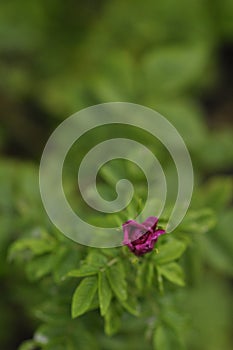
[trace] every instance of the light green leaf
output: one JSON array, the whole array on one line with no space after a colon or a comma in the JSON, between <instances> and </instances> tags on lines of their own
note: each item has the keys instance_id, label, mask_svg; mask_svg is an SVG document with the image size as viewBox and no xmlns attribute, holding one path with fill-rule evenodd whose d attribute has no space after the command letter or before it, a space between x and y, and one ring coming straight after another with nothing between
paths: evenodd
<instances>
[{"instance_id":1,"label":"light green leaf","mask_svg":"<svg viewBox=\"0 0 233 350\"><path fill-rule=\"evenodd\" d=\"M107 269L107 276L111 287L115 294L119 299L123 301L127 299L127 288L125 276L125 271L124 266L121 261L118 261L117 263L111 266Z\"/></svg>"},{"instance_id":2,"label":"light green leaf","mask_svg":"<svg viewBox=\"0 0 233 350\"><path fill-rule=\"evenodd\" d=\"M79 268L80 269L71 270L67 275L67 276L74 277L84 277L94 275L98 273L99 269L97 267L89 265L84 265Z\"/></svg>"},{"instance_id":3,"label":"light green leaf","mask_svg":"<svg viewBox=\"0 0 233 350\"><path fill-rule=\"evenodd\" d=\"M161 294L163 294L164 291L163 278L158 268L157 269L157 276L158 288Z\"/></svg>"},{"instance_id":4,"label":"light green leaf","mask_svg":"<svg viewBox=\"0 0 233 350\"><path fill-rule=\"evenodd\" d=\"M53 269L56 262L56 258L55 255L47 254L45 255L39 256L34 258L27 264L26 269L27 274L29 279L33 281L37 280L50 273Z\"/></svg>"},{"instance_id":5,"label":"light green leaf","mask_svg":"<svg viewBox=\"0 0 233 350\"><path fill-rule=\"evenodd\" d=\"M213 170L218 171L225 169L229 169L232 165L233 153L233 134L231 128L226 128L221 130L221 128L217 128L211 132L205 140L205 143L201 145L201 149L198 154L200 158L201 162L209 172L212 172Z\"/></svg>"},{"instance_id":6,"label":"light green leaf","mask_svg":"<svg viewBox=\"0 0 233 350\"><path fill-rule=\"evenodd\" d=\"M75 266L79 266L80 260L80 256L78 252L76 251L71 251L68 246L61 246L61 247L57 252L57 262L55 267L53 271L53 276L56 283L59 283L67 278L67 276L68 272L72 270Z\"/></svg>"},{"instance_id":7,"label":"light green leaf","mask_svg":"<svg viewBox=\"0 0 233 350\"><path fill-rule=\"evenodd\" d=\"M24 238L26 239L21 239L16 241L12 244L10 249L9 252L9 259L13 258L18 254L27 250L31 251L33 255L38 255L50 252L55 248L55 242L52 238L49 240L45 240L38 238Z\"/></svg>"},{"instance_id":8,"label":"light green leaf","mask_svg":"<svg viewBox=\"0 0 233 350\"><path fill-rule=\"evenodd\" d=\"M147 269L146 278L147 286L150 287L151 287L152 283L153 283L154 273L155 269L154 271L154 263L149 261L147 265Z\"/></svg>"},{"instance_id":9,"label":"light green leaf","mask_svg":"<svg viewBox=\"0 0 233 350\"><path fill-rule=\"evenodd\" d=\"M158 254L154 255L154 260L155 260L157 264L164 264L172 261L179 258L184 252L186 248L186 244L183 242L173 239L168 242L160 246Z\"/></svg>"},{"instance_id":10,"label":"light green leaf","mask_svg":"<svg viewBox=\"0 0 233 350\"><path fill-rule=\"evenodd\" d=\"M218 272L218 270L230 276L233 276L233 270L232 251L230 255L229 253L221 243L214 241L216 240L207 239L206 236L204 240L203 238L203 247L205 258L211 266L215 268Z\"/></svg>"},{"instance_id":11,"label":"light green leaf","mask_svg":"<svg viewBox=\"0 0 233 350\"><path fill-rule=\"evenodd\" d=\"M18 350L33 350L37 349L38 345L34 340L28 340L24 342L23 342L19 348Z\"/></svg>"},{"instance_id":12,"label":"light green leaf","mask_svg":"<svg viewBox=\"0 0 233 350\"><path fill-rule=\"evenodd\" d=\"M117 256L119 252L117 248L99 248L99 249L103 255L107 257L112 259L113 257ZM121 226L122 222L119 222L119 226Z\"/></svg>"},{"instance_id":13,"label":"light green leaf","mask_svg":"<svg viewBox=\"0 0 233 350\"><path fill-rule=\"evenodd\" d=\"M216 216L212 210L208 208L203 208L202 210L198 211L189 211L188 215L185 217L179 228L181 231L186 232L194 233L203 234L207 232L213 228L216 224L217 220L216 221Z\"/></svg>"},{"instance_id":14,"label":"light green leaf","mask_svg":"<svg viewBox=\"0 0 233 350\"><path fill-rule=\"evenodd\" d=\"M70 270L67 276L74 277L82 277L89 276L97 274L100 270L102 268L106 265L108 260L107 257L102 254L98 251L97 250L94 250L90 251L83 265L81 265L79 269Z\"/></svg>"},{"instance_id":15,"label":"light green leaf","mask_svg":"<svg viewBox=\"0 0 233 350\"><path fill-rule=\"evenodd\" d=\"M112 303L110 307L108 309L105 315L105 333L110 336L118 332L119 329L121 325L121 315L117 307L117 305Z\"/></svg>"},{"instance_id":16,"label":"light green leaf","mask_svg":"<svg viewBox=\"0 0 233 350\"><path fill-rule=\"evenodd\" d=\"M121 305L131 314L135 316L139 316L140 315L140 311L139 306L136 300L133 296L131 296L125 301L120 300Z\"/></svg>"},{"instance_id":17,"label":"light green leaf","mask_svg":"<svg viewBox=\"0 0 233 350\"><path fill-rule=\"evenodd\" d=\"M152 261L144 261L143 263L138 265L137 267L136 284L137 288L141 291L143 291L146 286L149 287L152 285L154 276L154 271L155 263Z\"/></svg>"},{"instance_id":18,"label":"light green leaf","mask_svg":"<svg viewBox=\"0 0 233 350\"><path fill-rule=\"evenodd\" d=\"M220 210L229 203L230 203L233 197L233 183L232 178L228 177L224 176L226 177L216 177L210 181L209 181L203 194L205 204L210 206L216 210Z\"/></svg>"},{"instance_id":19,"label":"light green leaf","mask_svg":"<svg viewBox=\"0 0 233 350\"><path fill-rule=\"evenodd\" d=\"M112 297L112 291L109 284L107 277L105 272L99 272L98 279L98 292L99 296L100 312L103 317L106 313L109 307Z\"/></svg>"},{"instance_id":20,"label":"light green leaf","mask_svg":"<svg viewBox=\"0 0 233 350\"><path fill-rule=\"evenodd\" d=\"M92 248L94 250L91 250L86 259L87 264L92 266L98 268L98 269L102 267L106 264L108 260L107 257L97 250Z\"/></svg>"},{"instance_id":21,"label":"light green leaf","mask_svg":"<svg viewBox=\"0 0 233 350\"><path fill-rule=\"evenodd\" d=\"M154 334L153 341L153 345L155 350L170 350L170 343L168 337L166 333L166 330L160 324L156 329Z\"/></svg>"},{"instance_id":22,"label":"light green leaf","mask_svg":"<svg viewBox=\"0 0 233 350\"><path fill-rule=\"evenodd\" d=\"M171 263L157 266L157 269L160 275L164 276L166 279L175 284L177 284L181 286L183 286L185 285L184 278L184 274L182 269L181 266L174 262Z\"/></svg>"},{"instance_id":23,"label":"light green leaf","mask_svg":"<svg viewBox=\"0 0 233 350\"><path fill-rule=\"evenodd\" d=\"M191 86L200 78L204 71L204 66L206 62L206 48L201 45L193 45L189 46L185 45L176 45L153 50L151 50L144 57L142 65L144 76L145 85L147 89L153 89L156 93L161 95L168 94L176 94L190 86Z\"/></svg>"},{"instance_id":24,"label":"light green leaf","mask_svg":"<svg viewBox=\"0 0 233 350\"><path fill-rule=\"evenodd\" d=\"M98 309L100 304L99 303L98 293L97 292L94 296L94 298L93 298L91 303L90 306L89 306L87 311L95 310Z\"/></svg>"},{"instance_id":25,"label":"light green leaf","mask_svg":"<svg viewBox=\"0 0 233 350\"><path fill-rule=\"evenodd\" d=\"M138 264L137 269L136 280L136 284L137 288L142 292L145 287L146 283L147 269L147 263L148 262L144 261L140 264Z\"/></svg>"},{"instance_id":26,"label":"light green leaf","mask_svg":"<svg viewBox=\"0 0 233 350\"><path fill-rule=\"evenodd\" d=\"M94 276L92 277L88 277L84 278L76 289L73 295L72 302L72 318L78 317L79 316L83 314L87 311L91 304L95 294L97 290L97 278L98 277Z\"/></svg>"}]
</instances>

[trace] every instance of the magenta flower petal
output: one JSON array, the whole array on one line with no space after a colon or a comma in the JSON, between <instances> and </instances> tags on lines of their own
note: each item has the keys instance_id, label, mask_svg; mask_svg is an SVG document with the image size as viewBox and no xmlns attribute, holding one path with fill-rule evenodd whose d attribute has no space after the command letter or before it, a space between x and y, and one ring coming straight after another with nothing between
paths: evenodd
<instances>
[{"instance_id":1,"label":"magenta flower petal","mask_svg":"<svg viewBox=\"0 0 233 350\"><path fill-rule=\"evenodd\" d=\"M142 224L137 223L136 221L130 220L121 225L123 226L124 236L124 242L133 241L134 241L140 237L142 235L148 231L148 228Z\"/></svg>"},{"instance_id":2,"label":"magenta flower petal","mask_svg":"<svg viewBox=\"0 0 233 350\"><path fill-rule=\"evenodd\" d=\"M148 252L152 251L157 240L160 235L165 233L165 230L159 229L157 228L158 218L152 216L149 217L141 224L133 220L129 220L122 225L124 234L123 244L128 246L131 251L136 255L139 256L143 255Z\"/></svg>"},{"instance_id":3,"label":"magenta flower petal","mask_svg":"<svg viewBox=\"0 0 233 350\"><path fill-rule=\"evenodd\" d=\"M158 218L156 217L150 216L152 217L148 217L142 224L144 226L148 228L146 229L154 229L158 222Z\"/></svg>"}]
</instances>

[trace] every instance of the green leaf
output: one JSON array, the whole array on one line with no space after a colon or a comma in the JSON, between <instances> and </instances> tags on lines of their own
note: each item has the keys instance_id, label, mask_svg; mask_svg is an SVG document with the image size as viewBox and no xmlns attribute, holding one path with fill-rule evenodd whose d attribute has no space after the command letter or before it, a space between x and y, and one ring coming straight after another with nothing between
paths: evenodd
<instances>
[{"instance_id":1,"label":"green leaf","mask_svg":"<svg viewBox=\"0 0 233 350\"><path fill-rule=\"evenodd\" d=\"M160 324L156 329L154 334L153 341L153 345L155 350L170 350L170 343L165 329Z\"/></svg>"},{"instance_id":2,"label":"green leaf","mask_svg":"<svg viewBox=\"0 0 233 350\"><path fill-rule=\"evenodd\" d=\"M139 290L139 291L143 291L143 290L145 287L146 282L147 268L147 263L148 262L144 261L140 264L138 264L136 273L136 285Z\"/></svg>"},{"instance_id":3,"label":"green leaf","mask_svg":"<svg viewBox=\"0 0 233 350\"><path fill-rule=\"evenodd\" d=\"M74 277L82 277L89 276L97 274L100 270L102 268L106 265L108 260L107 257L95 249L90 251L86 258L84 263L80 267L79 269L75 269L68 272L67 276Z\"/></svg>"},{"instance_id":4,"label":"green leaf","mask_svg":"<svg viewBox=\"0 0 233 350\"><path fill-rule=\"evenodd\" d=\"M72 318L78 317L79 316L83 314L87 311L91 304L95 294L97 290L97 277L95 276L93 277L87 277L83 279L76 289L73 295L72 302Z\"/></svg>"},{"instance_id":5,"label":"green leaf","mask_svg":"<svg viewBox=\"0 0 233 350\"><path fill-rule=\"evenodd\" d=\"M179 228L181 231L193 233L203 234L207 232L213 228L216 224L216 216L212 210L208 208L203 208L202 210L198 211L189 211L187 216L184 219Z\"/></svg>"},{"instance_id":6,"label":"green leaf","mask_svg":"<svg viewBox=\"0 0 233 350\"><path fill-rule=\"evenodd\" d=\"M230 276L233 276L232 251L231 254L226 250L224 246L215 240L207 239L206 236L202 243L205 257L205 258L209 264L213 267L218 271L218 270Z\"/></svg>"},{"instance_id":7,"label":"green leaf","mask_svg":"<svg viewBox=\"0 0 233 350\"><path fill-rule=\"evenodd\" d=\"M145 261L140 264L139 263L137 267L136 284L137 288L141 291L143 291L145 287L145 286L150 287L151 287L153 282L154 276L154 269L155 265L153 261Z\"/></svg>"},{"instance_id":8,"label":"green leaf","mask_svg":"<svg viewBox=\"0 0 233 350\"><path fill-rule=\"evenodd\" d=\"M94 298L93 298L91 303L90 306L89 306L87 311L95 310L98 309L100 304L99 303L98 293L97 292L94 296Z\"/></svg>"},{"instance_id":9,"label":"green leaf","mask_svg":"<svg viewBox=\"0 0 233 350\"><path fill-rule=\"evenodd\" d=\"M154 276L154 263L149 261L147 265L146 281L148 287L151 287L153 282Z\"/></svg>"},{"instance_id":10,"label":"green leaf","mask_svg":"<svg viewBox=\"0 0 233 350\"><path fill-rule=\"evenodd\" d=\"M164 291L163 278L158 268L157 269L157 276L158 288L161 294L163 294Z\"/></svg>"},{"instance_id":11,"label":"green leaf","mask_svg":"<svg viewBox=\"0 0 233 350\"><path fill-rule=\"evenodd\" d=\"M178 285L183 286L185 285L184 278L184 274L182 268L177 263L173 262L171 263L157 266L157 269L160 275L164 276L166 279L173 283Z\"/></svg>"},{"instance_id":12,"label":"green leaf","mask_svg":"<svg viewBox=\"0 0 233 350\"><path fill-rule=\"evenodd\" d=\"M111 287L115 294L119 299L123 301L127 299L127 288L125 276L125 271L124 266L121 261L118 261L117 263L111 266L107 269L107 276Z\"/></svg>"},{"instance_id":13,"label":"green leaf","mask_svg":"<svg viewBox=\"0 0 233 350\"><path fill-rule=\"evenodd\" d=\"M89 265L84 265L79 268L80 269L71 270L67 275L67 276L74 277L84 277L94 275L98 273L99 269L97 267Z\"/></svg>"},{"instance_id":14,"label":"green leaf","mask_svg":"<svg viewBox=\"0 0 233 350\"><path fill-rule=\"evenodd\" d=\"M117 256L119 252L120 251L116 248L99 248L103 255L107 257L107 258L111 258L112 260L112 258ZM121 222L120 221L119 226L123 223Z\"/></svg>"},{"instance_id":15,"label":"green leaf","mask_svg":"<svg viewBox=\"0 0 233 350\"><path fill-rule=\"evenodd\" d=\"M231 234L230 233L230 229L232 225L233 219L233 207L223 211L225 212L223 213L222 213L218 220L218 222L215 230L214 231L214 236L216 240L216 244L218 241L218 244L222 245L228 255L233 256L233 235Z\"/></svg>"},{"instance_id":16,"label":"green leaf","mask_svg":"<svg viewBox=\"0 0 233 350\"><path fill-rule=\"evenodd\" d=\"M37 280L50 273L53 269L56 262L56 255L47 254L45 255L39 256L34 258L27 264L26 271L29 279L33 281Z\"/></svg>"},{"instance_id":17,"label":"green leaf","mask_svg":"<svg viewBox=\"0 0 233 350\"><path fill-rule=\"evenodd\" d=\"M29 250L31 251L33 255L39 255L53 251L55 247L55 242L52 238L48 240L44 240L40 238L24 238L26 239L21 239L14 242L11 246L9 252L9 259L10 259L14 258L17 254L26 251L24 250Z\"/></svg>"},{"instance_id":18,"label":"green leaf","mask_svg":"<svg viewBox=\"0 0 233 350\"><path fill-rule=\"evenodd\" d=\"M164 264L172 261L179 258L184 252L186 248L186 244L183 242L173 239L168 242L160 246L158 254L154 255L154 260L159 264Z\"/></svg>"},{"instance_id":19,"label":"green leaf","mask_svg":"<svg viewBox=\"0 0 233 350\"><path fill-rule=\"evenodd\" d=\"M216 210L220 210L229 203L230 203L232 199L233 187L233 183L232 178L228 177L215 177L215 178L208 182L206 189L203 194L206 206L207 205L209 205Z\"/></svg>"},{"instance_id":20,"label":"green leaf","mask_svg":"<svg viewBox=\"0 0 233 350\"><path fill-rule=\"evenodd\" d=\"M201 145L201 151L199 151L199 156L201 162L205 168L210 174L213 170L218 171L225 169L229 169L232 165L233 153L233 134L231 128L221 129L222 128L217 128L211 132L205 140L205 143Z\"/></svg>"},{"instance_id":21,"label":"green leaf","mask_svg":"<svg viewBox=\"0 0 233 350\"><path fill-rule=\"evenodd\" d=\"M136 300L137 299L132 296L131 296L125 301L120 300L121 305L131 314L135 316L139 316L140 315L140 311L139 306Z\"/></svg>"},{"instance_id":22,"label":"green leaf","mask_svg":"<svg viewBox=\"0 0 233 350\"><path fill-rule=\"evenodd\" d=\"M150 50L144 57L142 64L146 89L148 94L151 92L147 90L153 89L153 92L156 91L157 95L161 95L176 94L183 90L184 90L196 83L197 80L201 77L204 72L204 67L206 60L206 48L202 45L193 45L189 46L185 45L175 45L153 50Z\"/></svg>"},{"instance_id":23,"label":"green leaf","mask_svg":"<svg viewBox=\"0 0 233 350\"><path fill-rule=\"evenodd\" d=\"M100 312L103 317L106 313L109 307L112 297L112 291L109 284L107 277L105 272L99 272L98 279L98 292L99 296Z\"/></svg>"},{"instance_id":24,"label":"green leaf","mask_svg":"<svg viewBox=\"0 0 233 350\"><path fill-rule=\"evenodd\" d=\"M75 267L73 266L79 266L80 260L80 253L75 250L71 250L70 251L69 246L63 246L61 245L59 250L57 252L57 262L54 268L53 272L53 276L56 283L59 283L67 278L68 273Z\"/></svg>"},{"instance_id":25,"label":"green leaf","mask_svg":"<svg viewBox=\"0 0 233 350\"><path fill-rule=\"evenodd\" d=\"M66 341L64 331L64 323L57 324L51 323L45 323L40 326L36 331L34 335L34 340L37 342L39 350L40 349L53 350L57 349L58 350L64 349L64 348L68 349L70 348L66 346Z\"/></svg>"},{"instance_id":26,"label":"green leaf","mask_svg":"<svg viewBox=\"0 0 233 350\"><path fill-rule=\"evenodd\" d=\"M121 314L117 305L112 303L110 307L108 309L105 315L105 333L110 336L116 333L117 333L120 328L121 324Z\"/></svg>"},{"instance_id":27,"label":"green leaf","mask_svg":"<svg viewBox=\"0 0 233 350\"><path fill-rule=\"evenodd\" d=\"M98 268L98 269L102 267L106 264L108 260L106 256L100 253L99 250L95 249L92 248L92 249L88 255L86 259L87 264L92 266Z\"/></svg>"},{"instance_id":28,"label":"green leaf","mask_svg":"<svg viewBox=\"0 0 233 350\"><path fill-rule=\"evenodd\" d=\"M28 340L24 342L23 342L20 346L18 350L36 350L38 348L38 344L33 340Z\"/></svg>"}]
</instances>

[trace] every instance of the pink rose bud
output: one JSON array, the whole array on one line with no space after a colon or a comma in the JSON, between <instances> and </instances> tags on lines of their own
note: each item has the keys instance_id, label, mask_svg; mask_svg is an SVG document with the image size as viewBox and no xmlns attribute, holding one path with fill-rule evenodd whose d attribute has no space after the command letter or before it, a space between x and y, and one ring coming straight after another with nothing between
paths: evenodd
<instances>
[{"instance_id":1,"label":"pink rose bud","mask_svg":"<svg viewBox=\"0 0 233 350\"><path fill-rule=\"evenodd\" d=\"M165 230L160 229L157 227L158 219L159 218L151 216L149 217L141 224L133 220L129 220L122 225L124 234L123 244L128 246L131 251L137 256L140 256L153 250L155 244L159 236L165 233Z\"/></svg>"}]
</instances>

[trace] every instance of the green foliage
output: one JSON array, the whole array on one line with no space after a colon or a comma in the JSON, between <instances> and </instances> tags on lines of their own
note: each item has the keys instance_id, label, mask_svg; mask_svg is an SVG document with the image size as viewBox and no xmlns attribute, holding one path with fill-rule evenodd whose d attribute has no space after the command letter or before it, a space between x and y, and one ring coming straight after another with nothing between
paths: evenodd
<instances>
[{"instance_id":1,"label":"green foliage","mask_svg":"<svg viewBox=\"0 0 233 350\"><path fill-rule=\"evenodd\" d=\"M110 285L116 296L119 300L124 301L127 299L126 279L125 278L126 274L125 273L125 269L122 262L117 260L116 264L115 264L108 269L107 270L107 275Z\"/></svg>"},{"instance_id":2,"label":"green foliage","mask_svg":"<svg viewBox=\"0 0 233 350\"><path fill-rule=\"evenodd\" d=\"M167 332L166 328L162 327L163 326L158 326L154 335L153 341L155 350L156 349L161 349L168 350L172 347L170 347L169 338L167 336Z\"/></svg>"},{"instance_id":3,"label":"green foliage","mask_svg":"<svg viewBox=\"0 0 233 350\"><path fill-rule=\"evenodd\" d=\"M204 71L206 62L206 50L203 46L197 45L191 45L190 47L186 45L178 45L162 48L159 50L156 49L145 56L143 62L142 68L144 73L146 85L149 95L151 90L155 87L154 83L156 80L156 95L164 96L164 93L176 96L181 93L186 89L195 84L196 79L200 79ZM168 75L170 79L167 79Z\"/></svg>"},{"instance_id":4,"label":"green foliage","mask_svg":"<svg viewBox=\"0 0 233 350\"><path fill-rule=\"evenodd\" d=\"M186 330L183 335L183 320L180 327L175 326L178 318L176 311L169 316L171 312L163 302L162 295L166 295L170 289L174 290L185 285L184 265L187 248L192 249L196 237L203 237L203 244L214 244L203 233L213 229L213 214L211 210L204 209L198 211L194 209L189 212L184 221L174 233L162 236L159 240L155 251L141 258L134 258L126 247L110 249L83 249L55 232L49 234L45 231L33 231L12 244L9 250L9 258L24 263L28 278L33 281L42 280L42 284L51 284L67 291L69 297L58 302L52 301L52 305L56 306L53 311L46 306L39 306L40 311L36 313L43 322L41 328L37 332L33 341L26 342L23 346L36 349L38 345L43 349L48 349L61 345L69 349L69 343L78 345L77 340L68 341L67 337L61 338L61 332L59 327L68 327L68 323L76 322L79 316L85 317L99 309L101 315L104 319L104 329L107 335L111 336L125 328L124 315L130 315L142 318L151 315L157 314L160 321L153 321L154 332L148 340L156 346L166 346L181 349L185 341ZM216 186L208 186L209 195L213 196L216 191ZM208 248L207 261L212 262L211 255L211 249ZM230 198L225 194L225 200L222 199L222 203L227 204ZM217 256L214 266L222 267ZM62 313L58 322L58 310L62 306ZM75 320L71 321L69 309L72 302L71 313ZM178 302L173 300L169 302L172 308ZM227 226L231 218L230 214L226 221ZM224 266L228 267L230 262L226 261ZM157 298L150 297L157 292ZM64 295L58 290L58 296ZM78 286L74 284L78 278ZM147 296L150 300L148 305ZM71 294L74 289L73 297ZM201 229L198 225L199 221Z\"/></svg>"},{"instance_id":5,"label":"green foliage","mask_svg":"<svg viewBox=\"0 0 233 350\"><path fill-rule=\"evenodd\" d=\"M173 263L169 263L165 265L159 266L157 267L158 273L160 276L164 276L165 278L173 283L177 284L181 286L184 286L184 276L181 266L174 262Z\"/></svg>"},{"instance_id":6,"label":"green foliage","mask_svg":"<svg viewBox=\"0 0 233 350\"><path fill-rule=\"evenodd\" d=\"M230 0L208 2L200 0L185 2L148 0L146 4L138 0L132 2L125 0L86 2L69 1L60 3L53 1L32 2L25 0L19 2L3 1L0 5L0 98L2 107L0 129L0 311L0 341L2 349L39 350L119 350L164 350L203 349L207 350L232 349L232 338L230 332L232 309L231 305L233 236L232 188L233 132L229 122L232 113L231 92L228 63L231 59L231 46L233 35L232 4ZM47 138L57 125L73 112L94 104L119 100L139 103L155 109L166 117L178 130L183 137L191 154L195 173L195 186L191 206L184 219L175 231L160 237L153 252L139 258L133 256L127 248L99 249L83 247L66 238L50 223L42 206L38 185L38 161ZM175 201L177 189L177 174L167 150L146 132L119 125L109 129L101 128L88 135L88 142L84 139L72 149L64 164L64 189L69 200L88 222L99 225L120 225L129 218L134 218L144 205L147 194L144 174L134 163L120 160L104 165L98 173L98 190L105 199L112 200L116 196L115 185L120 178L130 178L135 188L135 194L129 206L119 214L100 215L89 209L76 192L76 173L73 177L74 159L77 164L92 146L110 137L129 137L142 143L155 153L162 166L168 182L168 196L165 210L159 222L165 226ZM155 216L158 203L156 197L153 203Z\"/></svg>"},{"instance_id":7,"label":"green foliage","mask_svg":"<svg viewBox=\"0 0 233 350\"><path fill-rule=\"evenodd\" d=\"M54 248L55 250L55 243L56 243L51 236L50 237L47 233L41 232L37 232L35 238L28 238L22 239L13 243L11 246L9 254L9 258L11 259L15 257L18 253L24 254L28 251L32 253L33 257L35 255L39 255L53 251Z\"/></svg>"},{"instance_id":8,"label":"green foliage","mask_svg":"<svg viewBox=\"0 0 233 350\"><path fill-rule=\"evenodd\" d=\"M112 296L112 291L109 284L108 279L105 272L99 272L98 277L98 290L99 296L100 312L102 316L104 316L108 310L109 306L111 302Z\"/></svg>"},{"instance_id":9,"label":"green foliage","mask_svg":"<svg viewBox=\"0 0 233 350\"><path fill-rule=\"evenodd\" d=\"M163 264L168 263L176 259L180 258L180 257L184 252L186 248L186 244L183 242L176 239L171 239L166 243L161 246L160 249L159 253L155 256L155 259L154 259L157 264Z\"/></svg>"},{"instance_id":10,"label":"green foliage","mask_svg":"<svg viewBox=\"0 0 233 350\"><path fill-rule=\"evenodd\" d=\"M97 279L94 275L94 277L87 277L83 279L75 291L73 296L72 303L72 317L74 318L83 314L88 310L91 305L92 301L97 290Z\"/></svg>"},{"instance_id":11,"label":"green foliage","mask_svg":"<svg viewBox=\"0 0 233 350\"><path fill-rule=\"evenodd\" d=\"M110 336L118 332L120 328L121 324L121 315L118 308L117 308L116 304L111 304L111 305L110 309L109 307L105 315L105 330L106 334Z\"/></svg>"}]
</instances>

